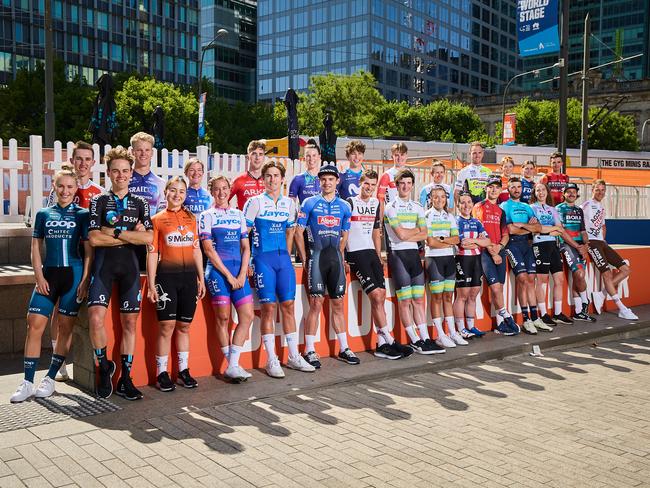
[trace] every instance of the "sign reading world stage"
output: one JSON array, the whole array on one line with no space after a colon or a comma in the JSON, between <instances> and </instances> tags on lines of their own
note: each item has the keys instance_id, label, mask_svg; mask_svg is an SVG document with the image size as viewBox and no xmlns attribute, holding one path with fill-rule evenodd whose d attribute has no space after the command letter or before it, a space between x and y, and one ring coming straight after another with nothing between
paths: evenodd
<instances>
[{"instance_id":1,"label":"sign reading world stage","mask_svg":"<svg viewBox=\"0 0 650 488\"><path fill-rule=\"evenodd\" d=\"M517 0L517 20L518 36L520 56L522 57L552 53L560 51L560 43L558 31L558 0Z\"/></svg>"}]
</instances>

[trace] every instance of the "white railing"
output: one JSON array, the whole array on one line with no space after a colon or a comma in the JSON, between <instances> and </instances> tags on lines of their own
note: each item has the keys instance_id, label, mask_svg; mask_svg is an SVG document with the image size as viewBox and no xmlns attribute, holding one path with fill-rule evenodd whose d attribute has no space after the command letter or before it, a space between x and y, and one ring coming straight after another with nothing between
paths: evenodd
<instances>
[{"instance_id":1,"label":"white railing","mask_svg":"<svg viewBox=\"0 0 650 488\"><path fill-rule=\"evenodd\" d=\"M20 222L22 218L19 213L18 172L24 169L24 162L18 158L18 147L16 139L10 139L8 147L8 158L4 159L5 147L1 138L0 141L0 213L1 221L10 222ZM5 190L5 186L8 186L8 198L6 199ZM8 185L4 185L7 180Z\"/></svg>"}]
</instances>

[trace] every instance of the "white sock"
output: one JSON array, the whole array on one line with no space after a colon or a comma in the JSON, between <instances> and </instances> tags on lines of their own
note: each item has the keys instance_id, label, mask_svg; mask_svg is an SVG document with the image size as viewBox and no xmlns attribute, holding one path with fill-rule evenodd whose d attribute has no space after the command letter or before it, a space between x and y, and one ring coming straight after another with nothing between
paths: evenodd
<instances>
[{"instance_id":1,"label":"white sock","mask_svg":"<svg viewBox=\"0 0 650 488\"><path fill-rule=\"evenodd\" d=\"M177 353L178 357L179 372L181 372L188 368L189 358L189 351L180 351Z\"/></svg>"},{"instance_id":2,"label":"white sock","mask_svg":"<svg viewBox=\"0 0 650 488\"><path fill-rule=\"evenodd\" d=\"M345 351L347 348L348 350L347 333L344 332L336 334L340 345L340 351Z\"/></svg>"},{"instance_id":3,"label":"white sock","mask_svg":"<svg viewBox=\"0 0 650 488\"><path fill-rule=\"evenodd\" d=\"M616 294L611 297L617 306L619 310L624 310L627 308L623 303L620 298L618 294Z\"/></svg>"},{"instance_id":4,"label":"white sock","mask_svg":"<svg viewBox=\"0 0 650 488\"><path fill-rule=\"evenodd\" d=\"M457 331L460 333L462 333L462 331L465 327L465 322L464 318L455 318L455 322ZM469 326L469 319L468 321L468 328Z\"/></svg>"},{"instance_id":5,"label":"white sock","mask_svg":"<svg viewBox=\"0 0 650 488\"><path fill-rule=\"evenodd\" d=\"M449 317L445 317L445 322L447 326L448 332L449 330L449 335L451 335L455 333L455 329L454 318L453 316Z\"/></svg>"},{"instance_id":6,"label":"white sock","mask_svg":"<svg viewBox=\"0 0 650 488\"><path fill-rule=\"evenodd\" d=\"M573 297L574 301L574 305L575 313L577 314L582 312L582 305L583 303L581 297Z\"/></svg>"},{"instance_id":7,"label":"white sock","mask_svg":"<svg viewBox=\"0 0 650 488\"><path fill-rule=\"evenodd\" d=\"M419 333L421 339L427 341L425 340L430 339L430 338L427 325L428 324L424 323L417 325L417 326Z\"/></svg>"},{"instance_id":8,"label":"white sock","mask_svg":"<svg viewBox=\"0 0 650 488\"><path fill-rule=\"evenodd\" d=\"M382 346L387 343L386 338L385 340L384 336L379 333L377 333L377 346L378 348Z\"/></svg>"},{"instance_id":9,"label":"white sock","mask_svg":"<svg viewBox=\"0 0 650 488\"><path fill-rule=\"evenodd\" d=\"M433 321L437 332L437 336L440 337L444 335L445 335L444 331L442 327L442 318L434 318Z\"/></svg>"},{"instance_id":10,"label":"white sock","mask_svg":"<svg viewBox=\"0 0 650 488\"><path fill-rule=\"evenodd\" d=\"M305 334L305 353L311 352L315 352L315 346L316 336L314 335L309 335Z\"/></svg>"},{"instance_id":11,"label":"white sock","mask_svg":"<svg viewBox=\"0 0 650 488\"><path fill-rule=\"evenodd\" d=\"M466 328L470 330L474 328L475 326L475 317L466 317Z\"/></svg>"},{"instance_id":12,"label":"white sock","mask_svg":"<svg viewBox=\"0 0 650 488\"><path fill-rule=\"evenodd\" d=\"M578 293L581 299L582 303L586 304L589 300L588 299L588 295L586 290Z\"/></svg>"},{"instance_id":13,"label":"white sock","mask_svg":"<svg viewBox=\"0 0 650 488\"><path fill-rule=\"evenodd\" d=\"M230 347L229 361L229 365L235 367L239 366L238 365L239 358L241 353L242 346L238 346L234 344L233 343Z\"/></svg>"},{"instance_id":14,"label":"white sock","mask_svg":"<svg viewBox=\"0 0 650 488\"><path fill-rule=\"evenodd\" d=\"M415 325L411 325L405 328L411 342L414 343L420 340L420 338L417 334L415 330Z\"/></svg>"},{"instance_id":15,"label":"white sock","mask_svg":"<svg viewBox=\"0 0 650 488\"><path fill-rule=\"evenodd\" d=\"M269 361L277 358L275 350L275 335L271 333L262 335L262 340L267 353L268 359Z\"/></svg>"},{"instance_id":16,"label":"white sock","mask_svg":"<svg viewBox=\"0 0 650 488\"><path fill-rule=\"evenodd\" d=\"M510 314L504 306L503 308L498 310L498 316L500 316L502 318L506 318L511 316Z\"/></svg>"},{"instance_id":17,"label":"white sock","mask_svg":"<svg viewBox=\"0 0 650 488\"><path fill-rule=\"evenodd\" d=\"M222 353L224 356L224 357L229 364L230 360L230 347L229 345L227 346L222 346L221 349Z\"/></svg>"},{"instance_id":18,"label":"white sock","mask_svg":"<svg viewBox=\"0 0 650 488\"><path fill-rule=\"evenodd\" d=\"M545 302L541 302L537 304L539 315L541 317L547 314L547 309L546 304Z\"/></svg>"},{"instance_id":19,"label":"white sock","mask_svg":"<svg viewBox=\"0 0 650 488\"><path fill-rule=\"evenodd\" d=\"M496 316L496 320L497 326L504 322L504 317L502 315L498 314Z\"/></svg>"},{"instance_id":20,"label":"white sock","mask_svg":"<svg viewBox=\"0 0 650 488\"><path fill-rule=\"evenodd\" d=\"M56 347L57 342L56 340L52 340L51 342L52 348L53 353Z\"/></svg>"},{"instance_id":21,"label":"white sock","mask_svg":"<svg viewBox=\"0 0 650 488\"><path fill-rule=\"evenodd\" d=\"M562 313L562 301L554 301L554 315L558 315Z\"/></svg>"},{"instance_id":22,"label":"white sock","mask_svg":"<svg viewBox=\"0 0 650 488\"><path fill-rule=\"evenodd\" d=\"M285 337L289 351L289 356L293 358L299 356L298 343L299 339L298 332L296 331L285 335Z\"/></svg>"},{"instance_id":23,"label":"white sock","mask_svg":"<svg viewBox=\"0 0 650 488\"><path fill-rule=\"evenodd\" d=\"M394 338L392 337L390 327L387 325L377 330L379 331L378 332L378 336L382 339L387 343L389 344L393 344L394 342Z\"/></svg>"},{"instance_id":24,"label":"white sock","mask_svg":"<svg viewBox=\"0 0 650 488\"><path fill-rule=\"evenodd\" d=\"M168 357L167 355L165 356L156 356L156 364L157 370L156 374L157 376L161 374L162 373L167 371L168 363Z\"/></svg>"}]
</instances>

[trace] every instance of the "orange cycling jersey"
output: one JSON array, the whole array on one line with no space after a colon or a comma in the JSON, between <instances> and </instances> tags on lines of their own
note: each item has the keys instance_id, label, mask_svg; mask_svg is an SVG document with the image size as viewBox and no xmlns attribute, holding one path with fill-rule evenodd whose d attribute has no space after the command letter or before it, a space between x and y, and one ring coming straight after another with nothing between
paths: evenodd
<instances>
[{"instance_id":1,"label":"orange cycling jersey","mask_svg":"<svg viewBox=\"0 0 650 488\"><path fill-rule=\"evenodd\" d=\"M158 272L164 273L175 272L194 272L196 268L193 256L193 250L199 247L196 218L192 213L183 209L176 211L165 209L152 217L153 229L153 243L148 247L149 253L159 253Z\"/></svg>"}]
</instances>

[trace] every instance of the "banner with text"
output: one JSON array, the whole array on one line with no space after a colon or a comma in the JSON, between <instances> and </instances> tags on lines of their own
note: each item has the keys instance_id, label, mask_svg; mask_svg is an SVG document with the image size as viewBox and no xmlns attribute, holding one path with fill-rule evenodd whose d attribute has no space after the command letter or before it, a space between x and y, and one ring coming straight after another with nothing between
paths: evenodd
<instances>
[{"instance_id":1,"label":"banner with text","mask_svg":"<svg viewBox=\"0 0 650 488\"><path fill-rule=\"evenodd\" d=\"M516 113L508 113L504 115L503 126L503 130L502 145L514 145L516 138Z\"/></svg>"},{"instance_id":2,"label":"banner with text","mask_svg":"<svg viewBox=\"0 0 650 488\"><path fill-rule=\"evenodd\" d=\"M517 5L517 25L520 57L524 57L559 52L560 48L560 42L558 28L558 0L518 0Z\"/></svg>"}]
</instances>

